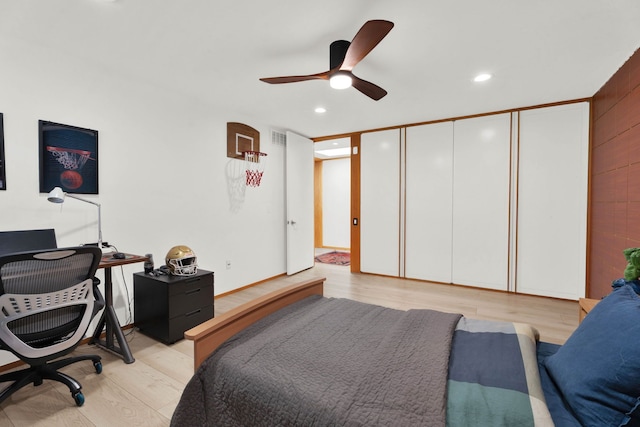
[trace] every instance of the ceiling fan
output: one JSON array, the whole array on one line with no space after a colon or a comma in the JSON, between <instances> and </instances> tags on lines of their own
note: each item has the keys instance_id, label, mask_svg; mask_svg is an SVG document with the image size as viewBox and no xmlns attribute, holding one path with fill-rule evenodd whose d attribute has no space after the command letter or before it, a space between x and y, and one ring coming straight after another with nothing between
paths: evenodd
<instances>
[{"instance_id":1,"label":"ceiling fan","mask_svg":"<svg viewBox=\"0 0 640 427\"><path fill-rule=\"evenodd\" d=\"M334 41L330 46L330 70L323 72L309 75L260 78L261 81L272 84L290 83L318 79L329 80L332 87L339 89L344 89L352 86L365 95L377 101L386 95L387 91L372 83L359 78L352 73L353 68L385 37L394 26L393 22L382 20L370 20L363 25L351 42L343 40Z\"/></svg>"}]
</instances>

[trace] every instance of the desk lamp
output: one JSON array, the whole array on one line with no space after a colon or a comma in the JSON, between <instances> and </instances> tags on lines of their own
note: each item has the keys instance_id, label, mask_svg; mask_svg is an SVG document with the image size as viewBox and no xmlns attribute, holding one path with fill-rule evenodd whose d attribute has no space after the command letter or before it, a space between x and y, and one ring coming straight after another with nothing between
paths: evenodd
<instances>
[{"instance_id":1,"label":"desk lamp","mask_svg":"<svg viewBox=\"0 0 640 427\"><path fill-rule=\"evenodd\" d=\"M97 247L103 247L102 235L101 226L101 205L92 201L79 197L69 193L64 192L60 187L55 187L48 195L47 200L50 202L59 204L65 202L65 197L69 197L75 199L88 203L95 205L98 209L98 240Z\"/></svg>"}]
</instances>

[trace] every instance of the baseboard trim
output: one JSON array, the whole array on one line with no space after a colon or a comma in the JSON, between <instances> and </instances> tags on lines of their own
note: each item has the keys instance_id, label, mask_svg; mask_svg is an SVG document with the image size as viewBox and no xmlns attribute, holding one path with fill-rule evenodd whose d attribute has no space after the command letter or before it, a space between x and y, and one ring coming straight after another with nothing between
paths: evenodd
<instances>
[{"instance_id":1,"label":"baseboard trim","mask_svg":"<svg viewBox=\"0 0 640 427\"><path fill-rule=\"evenodd\" d=\"M264 279L260 281L252 283L248 285L229 291L220 294L214 295L214 298L218 298L233 294L239 292L243 290L248 289L263 283L286 275L286 273L283 273Z\"/></svg>"}]
</instances>

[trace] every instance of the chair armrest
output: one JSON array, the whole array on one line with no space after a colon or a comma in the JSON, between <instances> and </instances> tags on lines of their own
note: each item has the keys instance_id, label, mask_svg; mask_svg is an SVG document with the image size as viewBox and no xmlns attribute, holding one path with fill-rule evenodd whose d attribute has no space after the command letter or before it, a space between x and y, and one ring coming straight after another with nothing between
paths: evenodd
<instances>
[{"instance_id":1,"label":"chair armrest","mask_svg":"<svg viewBox=\"0 0 640 427\"><path fill-rule=\"evenodd\" d=\"M94 296L96 301L94 305L93 315L94 315L105 307L105 300L102 294L99 289L98 285L100 284L100 279L96 278L98 277L93 277L93 288Z\"/></svg>"}]
</instances>

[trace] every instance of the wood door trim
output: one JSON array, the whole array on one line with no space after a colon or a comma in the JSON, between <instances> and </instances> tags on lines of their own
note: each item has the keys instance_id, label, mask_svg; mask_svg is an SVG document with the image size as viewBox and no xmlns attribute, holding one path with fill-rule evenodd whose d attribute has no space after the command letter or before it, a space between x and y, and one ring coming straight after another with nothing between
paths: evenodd
<instances>
[{"instance_id":1,"label":"wood door trim","mask_svg":"<svg viewBox=\"0 0 640 427\"><path fill-rule=\"evenodd\" d=\"M351 134L351 163L350 167L351 175L351 232L350 239L351 253L350 272L360 272L360 219L361 197L361 164L360 160L361 138L361 133ZM353 224L355 219L358 224Z\"/></svg>"}]
</instances>

